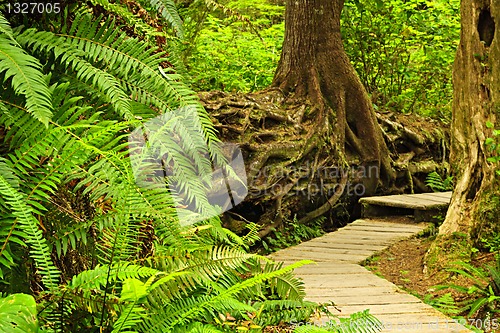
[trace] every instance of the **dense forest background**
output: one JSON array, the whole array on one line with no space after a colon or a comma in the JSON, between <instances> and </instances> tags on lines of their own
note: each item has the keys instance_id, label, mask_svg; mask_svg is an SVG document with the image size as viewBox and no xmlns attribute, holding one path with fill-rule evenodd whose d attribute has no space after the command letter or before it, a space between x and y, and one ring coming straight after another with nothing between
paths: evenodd
<instances>
[{"instance_id":1,"label":"dense forest background","mask_svg":"<svg viewBox=\"0 0 500 333\"><path fill-rule=\"evenodd\" d=\"M405 113L415 113L449 121L451 117L452 88L451 71L455 52L460 36L460 16L459 1L444 2L402 1L362 1L346 1L342 14L342 36L347 54L377 108ZM225 5L243 15L248 21L226 14L221 10L200 13L196 17L188 16L185 24L189 32L184 49L184 62L196 90L222 90L230 92L246 92L257 91L267 88L271 85L283 42L284 32L284 1L228 1ZM197 8L189 7L184 11L191 14Z\"/></svg>"}]
</instances>

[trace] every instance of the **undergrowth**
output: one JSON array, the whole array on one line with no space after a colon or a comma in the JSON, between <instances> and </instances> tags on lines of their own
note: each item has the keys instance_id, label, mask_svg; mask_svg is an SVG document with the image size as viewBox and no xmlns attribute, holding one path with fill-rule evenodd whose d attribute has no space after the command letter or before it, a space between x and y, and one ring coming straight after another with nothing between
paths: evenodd
<instances>
[{"instance_id":1,"label":"undergrowth","mask_svg":"<svg viewBox=\"0 0 500 333\"><path fill-rule=\"evenodd\" d=\"M451 77L454 54L459 41L460 17L458 0L449 1L441 0L423 2L419 0L404 1L400 0L380 1L358 0L347 0L342 15L342 34L346 51L358 74L377 108L407 113L416 113L449 121L451 113L452 87ZM203 90L219 90L246 92L261 90L268 87L272 80L280 54L284 33L284 2L266 0L246 1L225 1L224 5L241 14L247 21L242 21L233 15L224 14L222 10L208 11L202 10L198 0L182 11L187 23L187 41L183 48L187 67L195 88Z\"/></svg>"}]
</instances>

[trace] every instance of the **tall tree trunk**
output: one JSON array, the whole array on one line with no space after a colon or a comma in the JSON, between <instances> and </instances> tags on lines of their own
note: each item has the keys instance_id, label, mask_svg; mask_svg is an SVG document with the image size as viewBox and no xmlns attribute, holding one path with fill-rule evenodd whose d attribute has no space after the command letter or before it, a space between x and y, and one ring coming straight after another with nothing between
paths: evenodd
<instances>
[{"instance_id":1,"label":"tall tree trunk","mask_svg":"<svg viewBox=\"0 0 500 333\"><path fill-rule=\"evenodd\" d=\"M487 160L492 154L485 143L486 138L492 137L492 130L485 125L490 120L496 128L500 127L500 43L499 35L500 17L500 2L496 0L461 0L461 40L458 48L454 65L454 89L451 154L450 158L455 178L456 184L450 206L444 222L439 230L440 236L427 256L428 264L434 264L440 251L449 248L448 243L452 235L461 235L467 239L469 245L480 239L499 231L498 218L500 210L500 192L495 170L499 168L498 163L492 163Z\"/></svg>"},{"instance_id":2,"label":"tall tree trunk","mask_svg":"<svg viewBox=\"0 0 500 333\"><path fill-rule=\"evenodd\" d=\"M361 165L365 167L376 166L381 167L387 181L394 178L390 158L369 97L348 58L343 47L340 30L340 17L344 2L343 0L287 0L285 18L285 37L280 60L272 85L287 93L293 93L294 98L307 99L314 105L319 106L318 128L329 132L331 141L335 143L336 150L343 155L346 142L351 151L360 157ZM365 179L364 184L368 193L373 193L378 183L377 175L372 175L371 179Z\"/></svg>"},{"instance_id":3,"label":"tall tree trunk","mask_svg":"<svg viewBox=\"0 0 500 333\"><path fill-rule=\"evenodd\" d=\"M225 225L236 231L243 230L249 221L255 221L262 226L258 236L263 237L291 221L300 224L310 223L330 214L329 227L336 226L351 219L348 215L354 212L357 197L372 194L380 184L384 185L386 192L404 190L409 170L398 170L397 178L392 166L391 156L369 97L346 54L342 42L340 28L340 19L344 0L286 0L285 35L281 56L273 82L273 88L247 97L242 100L222 93L207 93L201 99L217 120L216 125L226 138L240 143L246 162L249 193L244 202L224 216ZM404 127L381 117L388 129L385 138L391 139L390 131L398 132L394 137L403 140L410 137L408 149L419 149L426 140L411 131L404 133ZM399 157L399 168L415 156L404 150ZM395 154L399 153L395 140L391 141Z\"/></svg>"}]
</instances>

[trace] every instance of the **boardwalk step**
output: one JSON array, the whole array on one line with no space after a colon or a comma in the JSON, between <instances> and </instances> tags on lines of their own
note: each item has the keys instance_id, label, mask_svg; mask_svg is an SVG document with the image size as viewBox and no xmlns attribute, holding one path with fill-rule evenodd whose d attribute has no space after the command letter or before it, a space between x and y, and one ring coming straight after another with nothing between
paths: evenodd
<instances>
[{"instance_id":1,"label":"boardwalk step","mask_svg":"<svg viewBox=\"0 0 500 333\"><path fill-rule=\"evenodd\" d=\"M392 283L377 276L358 263L397 241L417 234L428 227L429 223L409 223L404 218L398 217L392 220L380 218L365 218L355 221L339 230L289 248L278 251L269 256L287 265L305 259L315 260L315 264L303 266L295 270L296 275L303 279L307 300L323 303L334 302L335 306L328 308L339 317L346 317L353 313L367 309L385 324L382 332L435 333L462 333L471 332L436 310L400 289ZM314 324L319 325L325 324L329 319L323 316ZM444 194L439 194L442 198L446 198Z\"/></svg>"},{"instance_id":2,"label":"boardwalk step","mask_svg":"<svg viewBox=\"0 0 500 333\"><path fill-rule=\"evenodd\" d=\"M390 216L391 215L414 215L416 221L432 221L434 216L445 213L450 202L452 192L440 192L436 193L411 194L403 195L394 195L386 196L361 198L359 202L362 208L362 217Z\"/></svg>"}]
</instances>

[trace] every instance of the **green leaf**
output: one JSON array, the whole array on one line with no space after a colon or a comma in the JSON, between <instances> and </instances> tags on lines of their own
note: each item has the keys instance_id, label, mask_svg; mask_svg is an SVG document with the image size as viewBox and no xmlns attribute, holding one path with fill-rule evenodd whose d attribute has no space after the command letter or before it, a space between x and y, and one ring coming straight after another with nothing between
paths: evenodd
<instances>
[{"instance_id":1,"label":"green leaf","mask_svg":"<svg viewBox=\"0 0 500 333\"><path fill-rule=\"evenodd\" d=\"M32 296L24 294L13 294L4 298L0 298L0 332L21 333L34 333L38 332L38 323L36 315L36 304L35 300Z\"/></svg>"},{"instance_id":2,"label":"green leaf","mask_svg":"<svg viewBox=\"0 0 500 333\"><path fill-rule=\"evenodd\" d=\"M123 287L120 300L122 301L129 300L133 301L137 301L148 294L147 288L144 282L134 278L129 278L131 279L126 279L123 283Z\"/></svg>"}]
</instances>

